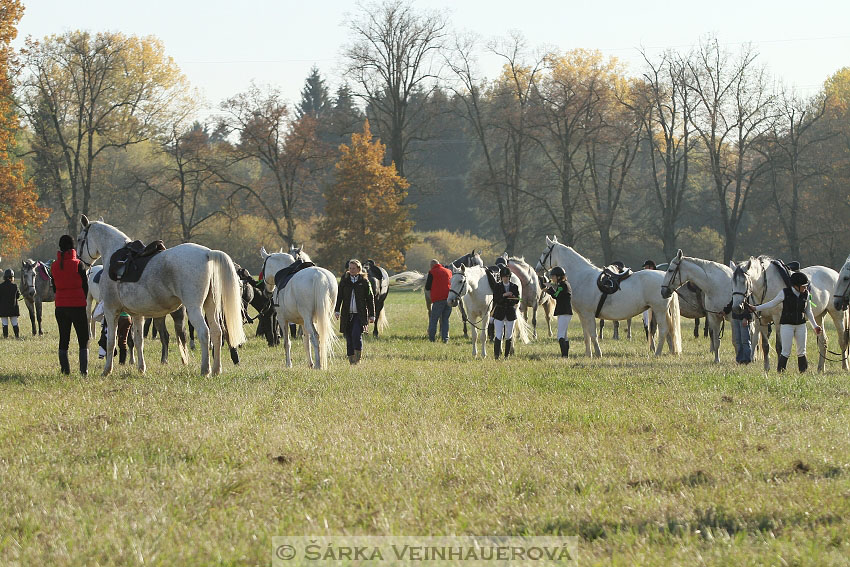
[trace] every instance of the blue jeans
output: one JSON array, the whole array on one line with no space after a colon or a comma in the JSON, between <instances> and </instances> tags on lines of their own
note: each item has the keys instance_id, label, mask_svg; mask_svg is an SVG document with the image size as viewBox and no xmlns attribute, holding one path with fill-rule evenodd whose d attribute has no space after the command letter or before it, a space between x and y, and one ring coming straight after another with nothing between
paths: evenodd
<instances>
[{"instance_id":1,"label":"blue jeans","mask_svg":"<svg viewBox=\"0 0 850 567\"><path fill-rule=\"evenodd\" d=\"M362 340L363 324L361 321L359 313L350 314L349 325L345 337L346 338L347 356L352 356L356 353L353 351L362 351Z\"/></svg>"},{"instance_id":2,"label":"blue jeans","mask_svg":"<svg viewBox=\"0 0 850 567\"><path fill-rule=\"evenodd\" d=\"M743 319L738 319L732 318L730 321L732 328L732 338L734 346L736 350L736 362L741 363L748 363L752 362L752 353L750 329L750 321Z\"/></svg>"},{"instance_id":3,"label":"blue jeans","mask_svg":"<svg viewBox=\"0 0 850 567\"><path fill-rule=\"evenodd\" d=\"M443 300L432 303L428 331L429 341L434 342L436 338L437 322L440 322L441 337L443 342L447 342L449 337L449 319L452 309L446 300Z\"/></svg>"}]
</instances>

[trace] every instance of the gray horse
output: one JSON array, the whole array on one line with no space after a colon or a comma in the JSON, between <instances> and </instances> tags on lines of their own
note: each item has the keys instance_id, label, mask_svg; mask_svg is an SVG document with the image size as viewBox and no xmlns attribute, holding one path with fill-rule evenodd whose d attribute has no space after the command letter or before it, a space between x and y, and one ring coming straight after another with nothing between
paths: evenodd
<instances>
[{"instance_id":1,"label":"gray horse","mask_svg":"<svg viewBox=\"0 0 850 567\"><path fill-rule=\"evenodd\" d=\"M21 292L28 310L32 328L32 334L36 336L36 321L38 335L43 335L42 322L42 302L54 302L55 297L50 278L50 262L46 263L29 259L22 261L21 280Z\"/></svg>"}]
</instances>

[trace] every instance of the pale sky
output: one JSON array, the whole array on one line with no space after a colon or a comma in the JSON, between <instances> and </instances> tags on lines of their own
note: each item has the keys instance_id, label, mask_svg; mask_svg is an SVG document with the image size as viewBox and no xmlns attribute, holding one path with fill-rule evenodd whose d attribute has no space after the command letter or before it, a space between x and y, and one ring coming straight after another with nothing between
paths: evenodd
<instances>
[{"instance_id":1,"label":"pale sky","mask_svg":"<svg viewBox=\"0 0 850 567\"><path fill-rule=\"evenodd\" d=\"M711 32L733 51L743 42L754 42L773 76L806 95L815 93L829 75L850 63L850 1L718 0L711 2L677 2L653 0L550 1L516 0L413 0L417 9L447 12L452 29L476 33L485 39L505 36L512 30L521 31L530 46L598 49L627 63L632 74L638 72L640 46L652 53L669 46L685 50ZM23 0L27 9L19 27L18 46L27 34L37 38L74 29L121 31L130 34L158 36L193 85L214 108L223 99L248 88L251 81L277 86L290 101L296 101L311 67L316 64L332 91L341 81L341 51L351 38L345 23L360 10L354 1L266 0ZM495 61L483 61L482 71L491 79L499 71Z\"/></svg>"}]
</instances>

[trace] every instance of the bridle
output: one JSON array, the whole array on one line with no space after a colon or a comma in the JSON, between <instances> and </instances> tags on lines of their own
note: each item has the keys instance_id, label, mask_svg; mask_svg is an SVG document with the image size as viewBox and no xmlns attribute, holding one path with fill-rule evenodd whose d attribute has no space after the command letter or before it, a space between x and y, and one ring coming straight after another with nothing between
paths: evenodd
<instances>
[{"instance_id":1,"label":"bridle","mask_svg":"<svg viewBox=\"0 0 850 567\"><path fill-rule=\"evenodd\" d=\"M682 261L680 258L676 264L675 269L670 279L670 285L664 286L662 286L662 289L665 288L669 289L671 285L675 285L675 279L678 275L679 281L679 285L673 288L672 292L675 293L683 286L687 283L687 281L683 281L680 272Z\"/></svg>"},{"instance_id":2,"label":"bridle","mask_svg":"<svg viewBox=\"0 0 850 567\"><path fill-rule=\"evenodd\" d=\"M839 298L845 301L847 297L850 292L850 277L847 277L847 284L844 289L842 293L835 293L832 298Z\"/></svg>"},{"instance_id":3,"label":"bridle","mask_svg":"<svg viewBox=\"0 0 850 567\"><path fill-rule=\"evenodd\" d=\"M80 245L79 244L80 253L78 259L89 268L91 268L93 264L86 261L83 257L84 247L86 253L88 257L92 259L92 262L96 261L91 253L90 248L88 237L91 224L86 226L85 232Z\"/></svg>"},{"instance_id":4,"label":"bridle","mask_svg":"<svg viewBox=\"0 0 850 567\"><path fill-rule=\"evenodd\" d=\"M448 298L450 299L453 292L458 302L467 292L467 275L463 272L455 272L461 276L461 291L459 292L455 291L454 287L450 286L449 294Z\"/></svg>"},{"instance_id":5,"label":"bridle","mask_svg":"<svg viewBox=\"0 0 850 567\"><path fill-rule=\"evenodd\" d=\"M32 290L32 296L35 297L37 290L35 283L35 279L37 276L35 271L37 264L30 265L32 266L24 265L22 267L22 273L21 282L24 293L25 292L24 296L28 296L30 290ZM28 280L32 277L32 283Z\"/></svg>"},{"instance_id":6,"label":"bridle","mask_svg":"<svg viewBox=\"0 0 850 567\"><path fill-rule=\"evenodd\" d=\"M539 259L539 263L544 270L547 269L546 264L547 260L549 263L549 269L553 268L551 261L551 257L554 247L556 243L552 242L545 253L541 255L541 258Z\"/></svg>"}]
</instances>

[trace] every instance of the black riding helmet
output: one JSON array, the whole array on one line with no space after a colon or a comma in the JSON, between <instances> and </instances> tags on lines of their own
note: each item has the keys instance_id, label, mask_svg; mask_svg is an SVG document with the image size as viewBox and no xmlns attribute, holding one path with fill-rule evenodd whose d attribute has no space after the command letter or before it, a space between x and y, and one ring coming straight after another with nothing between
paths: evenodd
<instances>
[{"instance_id":1,"label":"black riding helmet","mask_svg":"<svg viewBox=\"0 0 850 567\"><path fill-rule=\"evenodd\" d=\"M496 259L495 264L499 266L506 266L507 264L507 262L505 258L500 256Z\"/></svg>"},{"instance_id":2,"label":"black riding helmet","mask_svg":"<svg viewBox=\"0 0 850 567\"><path fill-rule=\"evenodd\" d=\"M563 277L566 275L564 270L561 266L557 266L553 268L549 271L549 276L553 278L559 277Z\"/></svg>"},{"instance_id":3,"label":"black riding helmet","mask_svg":"<svg viewBox=\"0 0 850 567\"><path fill-rule=\"evenodd\" d=\"M10 280L15 277L14 271L11 269L6 269L4 272L3 280Z\"/></svg>"},{"instance_id":4,"label":"black riding helmet","mask_svg":"<svg viewBox=\"0 0 850 567\"><path fill-rule=\"evenodd\" d=\"M790 277L791 284L795 286L801 286L809 284L809 279L805 273L801 272L794 272Z\"/></svg>"},{"instance_id":5,"label":"black riding helmet","mask_svg":"<svg viewBox=\"0 0 850 567\"><path fill-rule=\"evenodd\" d=\"M506 276L510 277L511 273L511 271L506 266L502 266L499 271L499 274L500 278Z\"/></svg>"}]
</instances>

